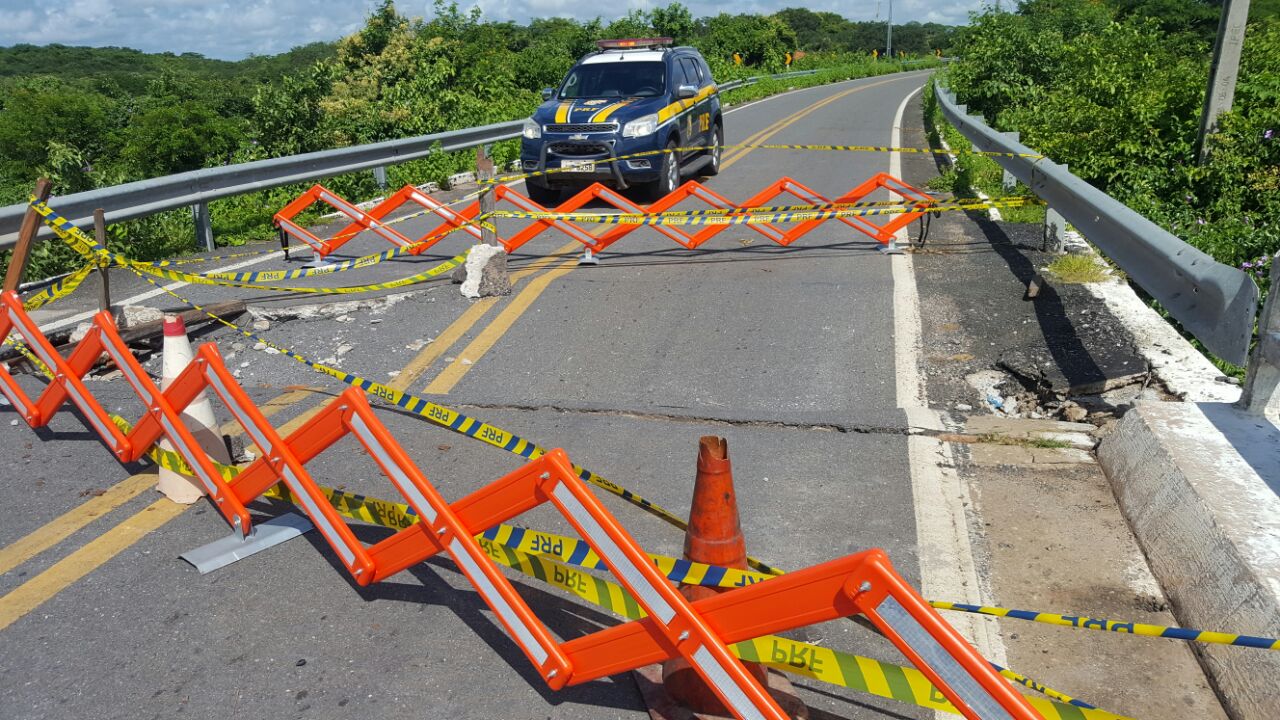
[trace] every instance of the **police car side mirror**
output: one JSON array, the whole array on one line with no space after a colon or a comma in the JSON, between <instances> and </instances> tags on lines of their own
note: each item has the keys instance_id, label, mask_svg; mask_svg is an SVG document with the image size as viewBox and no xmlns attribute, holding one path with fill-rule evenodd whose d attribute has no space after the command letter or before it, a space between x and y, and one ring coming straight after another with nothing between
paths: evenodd
<instances>
[{"instance_id":1,"label":"police car side mirror","mask_svg":"<svg viewBox=\"0 0 1280 720\"><path fill-rule=\"evenodd\" d=\"M680 85L677 90L677 99L686 99L691 98L697 95L697 88L691 85Z\"/></svg>"},{"instance_id":2,"label":"police car side mirror","mask_svg":"<svg viewBox=\"0 0 1280 720\"><path fill-rule=\"evenodd\" d=\"M542 88L541 93L542 99L545 101L550 100L554 97L555 93L554 88Z\"/></svg>"}]
</instances>

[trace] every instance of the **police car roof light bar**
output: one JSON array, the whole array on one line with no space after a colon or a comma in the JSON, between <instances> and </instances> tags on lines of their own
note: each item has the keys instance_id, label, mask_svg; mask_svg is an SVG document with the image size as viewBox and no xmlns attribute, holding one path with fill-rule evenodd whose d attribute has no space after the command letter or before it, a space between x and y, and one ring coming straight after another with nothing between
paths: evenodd
<instances>
[{"instance_id":1,"label":"police car roof light bar","mask_svg":"<svg viewBox=\"0 0 1280 720\"><path fill-rule=\"evenodd\" d=\"M596 40L596 46L603 50L638 49L657 47L666 47L672 45L673 41L672 37L659 37L655 38L642 38L614 39Z\"/></svg>"}]
</instances>

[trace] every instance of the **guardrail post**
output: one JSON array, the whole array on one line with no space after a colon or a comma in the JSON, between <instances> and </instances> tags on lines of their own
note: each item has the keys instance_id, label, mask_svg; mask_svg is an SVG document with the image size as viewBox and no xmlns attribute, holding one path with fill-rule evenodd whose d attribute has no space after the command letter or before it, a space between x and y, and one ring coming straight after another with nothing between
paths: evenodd
<instances>
[{"instance_id":1,"label":"guardrail post","mask_svg":"<svg viewBox=\"0 0 1280 720\"><path fill-rule=\"evenodd\" d=\"M94 258L97 265L97 273L100 281L99 294L99 311L110 311L111 307L109 273L110 262L103 258ZM105 213L102 207L94 210L94 233L96 242L106 248L106 232Z\"/></svg>"},{"instance_id":2,"label":"guardrail post","mask_svg":"<svg viewBox=\"0 0 1280 720\"><path fill-rule=\"evenodd\" d=\"M1046 206L1041 251L1061 254L1065 252L1066 241L1067 223L1064 217L1057 210L1050 206ZM1065 172L1069 168L1066 164L1060 165Z\"/></svg>"},{"instance_id":3,"label":"guardrail post","mask_svg":"<svg viewBox=\"0 0 1280 720\"><path fill-rule=\"evenodd\" d=\"M191 206L195 230L197 244L202 245L207 250L211 251L217 249L213 236L207 202L201 202Z\"/></svg>"},{"instance_id":4,"label":"guardrail post","mask_svg":"<svg viewBox=\"0 0 1280 720\"><path fill-rule=\"evenodd\" d=\"M1064 253L1065 245L1066 221L1058 211L1051 207L1046 207L1041 251L1059 254Z\"/></svg>"},{"instance_id":5,"label":"guardrail post","mask_svg":"<svg viewBox=\"0 0 1280 720\"><path fill-rule=\"evenodd\" d=\"M387 172L385 166L377 166L372 169L373 176L380 190L385 191L387 187Z\"/></svg>"},{"instance_id":6,"label":"guardrail post","mask_svg":"<svg viewBox=\"0 0 1280 720\"><path fill-rule=\"evenodd\" d=\"M1018 182L1015 176L1009 170L1002 168L1002 188L1005 192L1009 192L1015 189ZM1003 132L1002 134L1007 137L1016 142L1020 142L1020 132L1014 131L1012 132Z\"/></svg>"},{"instance_id":7,"label":"guardrail post","mask_svg":"<svg viewBox=\"0 0 1280 720\"><path fill-rule=\"evenodd\" d=\"M1276 300L1280 292L1280 252L1271 258L1271 288L1258 321L1258 340L1250 359L1242 395L1237 405L1241 409L1256 416L1280 415L1280 300Z\"/></svg>"},{"instance_id":8,"label":"guardrail post","mask_svg":"<svg viewBox=\"0 0 1280 720\"><path fill-rule=\"evenodd\" d=\"M28 206L25 213L16 244L10 258L8 269L3 282L3 292L16 291L21 283L29 258L31 245L40 226L39 215ZM43 177L37 181L34 194L39 202L46 202L51 195L52 183Z\"/></svg>"}]
</instances>

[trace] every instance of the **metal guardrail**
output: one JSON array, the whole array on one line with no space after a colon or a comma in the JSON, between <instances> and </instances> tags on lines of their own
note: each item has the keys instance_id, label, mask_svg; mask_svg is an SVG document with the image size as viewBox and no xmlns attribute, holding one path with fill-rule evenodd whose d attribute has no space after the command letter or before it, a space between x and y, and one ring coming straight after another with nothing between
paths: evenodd
<instances>
[{"instance_id":1,"label":"metal guardrail","mask_svg":"<svg viewBox=\"0 0 1280 720\"><path fill-rule=\"evenodd\" d=\"M433 153L460 150L518 137L524 120L518 120L471 128L199 170L66 195L53 200L60 213L82 226L91 225L93 209L104 208L107 223L125 221L179 208L203 206L212 200L419 159ZM15 245L26 206L21 203L0 208L0 251ZM766 78L776 79L815 74L817 69L766 76L756 76L720 85L722 92L745 86ZM43 226L37 237L43 239L53 235Z\"/></svg>"},{"instance_id":2,"label":"metal guardrail","mask_svg":"<svg viewBox=\"0 0 1280 720\"><path fill-rule=\"evenodd\" d=\"M54 200L60 213L82 226L91 225L93 209L104 208L108 224L143 217L171 209L199 205L216 199L418 159L436 152L464 149L520 136L522 120L401 139L193 171L62 196ZM7 249L15 244L26 206L22 203L0 208L0 249ZM41 238L52 236L47 228L42 228Z\"/></svg>"},{"instance_id":3,"label":"metal guardrail","mask_svg":"<svg viewBox=\"0 0 1280 720\"><path fill-rule=\"evenodd\" d=\"M1259 300L1259 288L1245 272L1218 262L1071 173L1064 167L1045 158L1001 157L994 161L1033 191L1114 261L1133 281L1154 298L1213 354L1236 365L1246 364ZM968 115L966 106L957 104L953 95L935 80L935 90L942 113L979 151L1034 155L1035 151L986 125L981 117Z\"/></svg>"}]
</instances>

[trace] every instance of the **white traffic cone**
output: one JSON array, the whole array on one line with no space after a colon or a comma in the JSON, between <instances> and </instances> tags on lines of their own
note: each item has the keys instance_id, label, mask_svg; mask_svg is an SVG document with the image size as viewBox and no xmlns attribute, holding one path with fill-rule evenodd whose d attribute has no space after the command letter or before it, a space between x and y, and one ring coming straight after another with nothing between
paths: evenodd
<instances>
[{"instance_id":1,"label":"white traffic cone","mask_svg":"<svg viewBox=\"0 0 1280 720\"><path fill-rule=\"evenodd\" d=\"M186 426L192 433L201 449L216 462L227 464L230 460L225 444L219 432L211 403L202 391L184 410L182 417ZM162 369L161 390L166 390L170 384L192 361L193 353L182 318L178 315L166 314L163 323ZM193 504L204 495L203 485L195 478L161 467L156 488L174 502L182 504ZM159 443L162 449L172 451L173 447L166 438Z\"/></svg>"}]
</instances>

